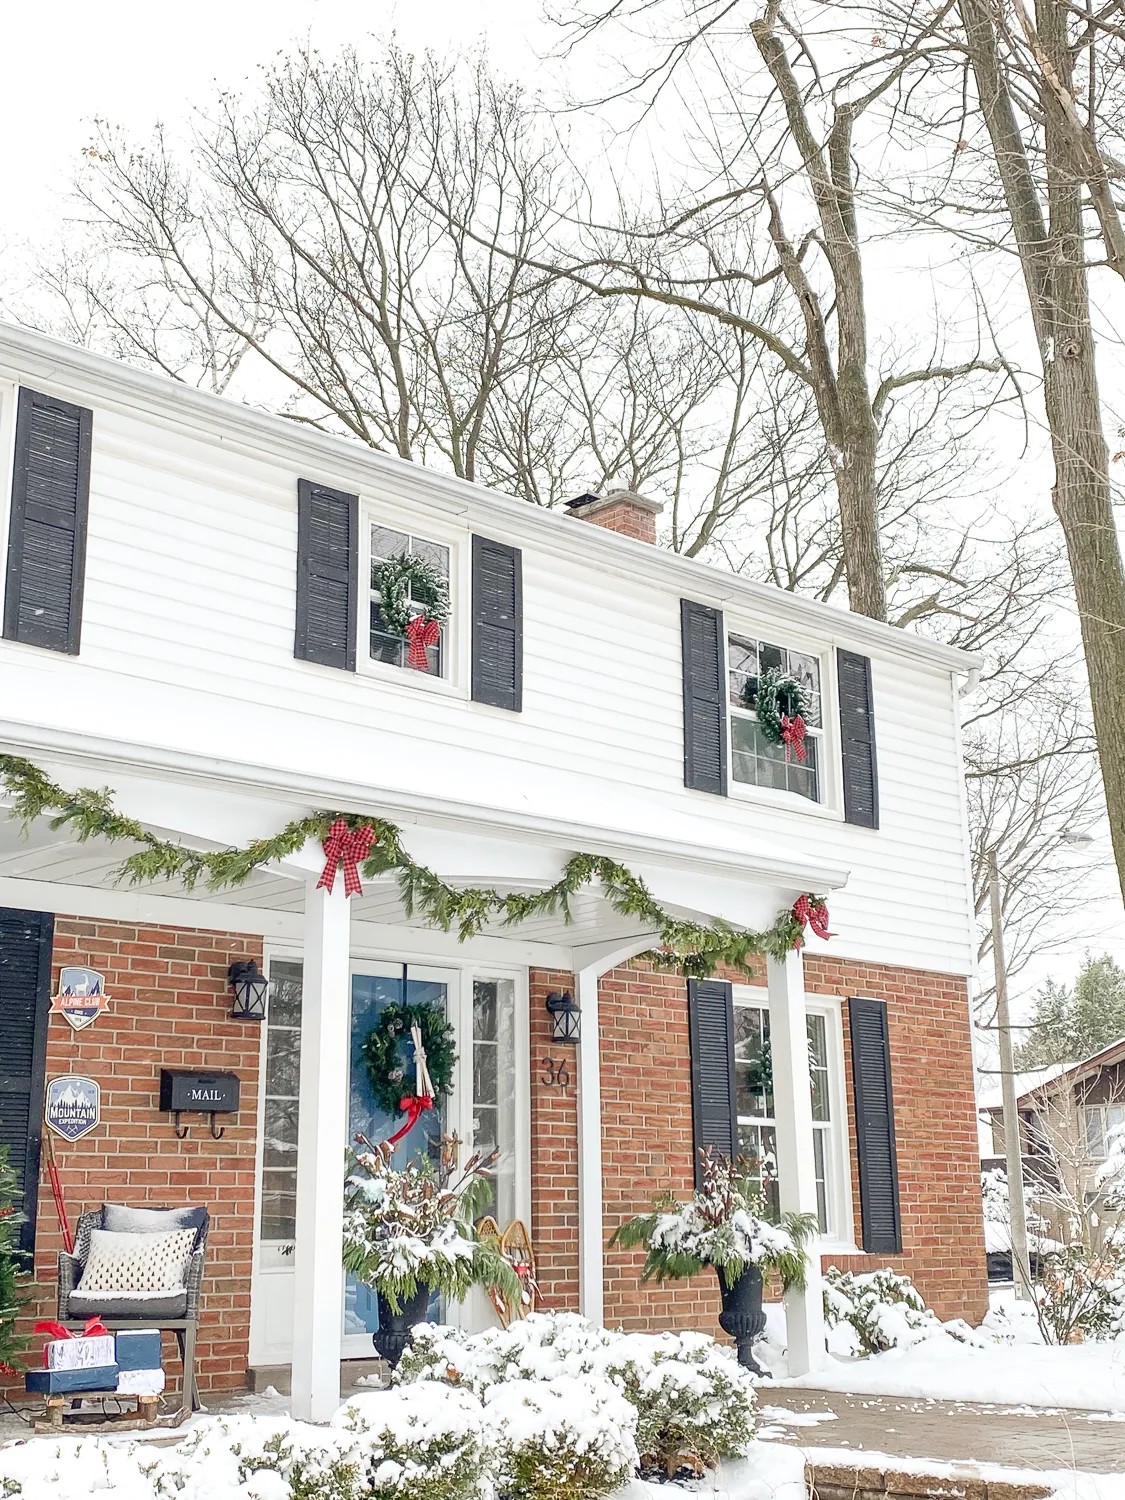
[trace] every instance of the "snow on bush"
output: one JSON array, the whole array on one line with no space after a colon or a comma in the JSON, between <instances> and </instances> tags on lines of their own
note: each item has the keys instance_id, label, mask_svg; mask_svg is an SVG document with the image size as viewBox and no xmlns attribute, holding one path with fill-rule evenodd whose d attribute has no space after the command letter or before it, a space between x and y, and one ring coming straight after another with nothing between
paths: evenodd
<instances>
[{"instance_id":1,"label":"snow on bush","mask_svg":"<svg viewBox=\"0 0 1125 1500\"><path fill-rule=\"evenodd\" d=\"M148 1472L159 1500L209 1500L226 1493L259 1500L359 1500L362 1455L351 1438L282 1417L264 1418L244 1416L215 1418L196 1427L174 1448L153 1453L136 1446L132 1451L140 1467L148 1461Z\"/></svg>"},{"instance_id":2,"label":"snow on bush","mask_svg":"<svg viewBox=\"0 0 1125 1500\"><path fill-rule=\"evenodd\" d=\"M939 1333L943 1327L935 1314L929 1310L908 1277L901 1276L886 1267L864 1275L844 1271L829 1266L824 1273L824 1297L825 1319L830 1328L845 1322L855 1331L862 1354L877 1354L892 1348L907 1348Z\"/></svg>"},{"instance_id":3,"label":"snow on bush","mask_svg":"<svg viewBox=\"0 0 1125 1500\"><path fill-rule=\"evenodd\" d=\"M461 1500L475 1492L478 1478L488 1464L486 1429L480 1402L471 1392L451 1387L417 1386L356 1396L333 1417L332 1428L354 1435L363 1455L361 1496L371 1500Z\"/></svg>"},{"instance_id":4,"label":"snow on bush","mask_svg":"<svg viewBox=\"0 0 1125 1500\"><path fill-rule=\"evenodd\" d=\"M620 1334L593 1325L576 1314L535 1314L504 1329L491 1329L475 1335L436 1325L419 1325L395 1375L398 1381L443 1380L466 1387L483 1397L498 1383L590 1376L610 1381L637 1409L637 1445L643 1468L671 1474L686 1466L696 1472L746 1452L754 1434L755 1393L750 1376L731 1354L700 1333Z\"/></svg>"},{"instance_id":5,"label":"snow on bush","mask_svg":"<svg viewBox=\"0 0 1125 1500\"><path fill-rule=\"evenodd\" d=\"M497 1489L510 1500L598 1500L630 1479L639 1461L634 1437L637 1419L636 1410L610 1382L592 1377L561 1376L551 1380L511 1380L490 1385L485 1397L485 1416L493 1429Z\"/></svg>"}]
</instances>

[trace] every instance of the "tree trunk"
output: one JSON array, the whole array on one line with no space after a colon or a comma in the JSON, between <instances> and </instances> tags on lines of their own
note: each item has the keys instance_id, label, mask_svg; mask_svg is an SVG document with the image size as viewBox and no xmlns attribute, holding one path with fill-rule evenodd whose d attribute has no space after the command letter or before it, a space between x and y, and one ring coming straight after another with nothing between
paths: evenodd
<instances>
[{"instance_id":1,"label":"tree trunk","mask_svg":"<svg viewBox=\"0 0 1125 1500\"><path fill-rule=\"evenodd\" d=\"M1111 502L1107 448L1103 432L1090 313L1083 232L1082 177L1054 92L1045 78L1040 91L1049 219L1045 220L1036 181L1004 73L997 35L985 0L960 0L969 56L1017 244L1043 363L1045 403L1056 473L1052 501L1064 533L1081 629L1099 758L1119 882L1125 895L1125 577ZM1072 86L1072 64L1066 36L1067 8L1060 0L1037 0L1037 31L1058 77L1068 89Z\"/></svg>"}]
</instances>

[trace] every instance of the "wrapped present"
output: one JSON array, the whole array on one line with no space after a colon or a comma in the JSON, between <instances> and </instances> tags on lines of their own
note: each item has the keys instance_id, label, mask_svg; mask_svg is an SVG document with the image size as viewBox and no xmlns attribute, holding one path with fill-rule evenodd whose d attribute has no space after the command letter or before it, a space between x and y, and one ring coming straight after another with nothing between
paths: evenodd
<instances>
[{"instance_id":1,"label":"wrapped present","mask_svg":"<svg viewBox=\"0 0 1125 1500\"><path fill-rule=\"evenodd\" d=\"M37 1322L33 1330L37 1333L48 1333L54 1335L44 1347L43 1368L50 1370L82 1370L107 1366L115 1363L115 1339L97 1317L88 1320L82 1333L76 1336L60 1323L52 1321Z\"/></svg>"},{"instance_id":2,"label":"wrapped present","mask_svg":"<svg viewBox=\"0 0 1125 1500\"><path fill-rule=\"evenodd\" d=\"M114 1358L121 1371L160 1370L162 1365L161 1331L154 1329L121 1330L116 1334Z\"/></svg>"},{"instance_id":3,"label":"wrapped present","mask_svg":"<svg viewBox=\"0 0 1125 1500\"><path fill-rule=\"evenodd\" d=\"M161 1367L150 1369L122 1369L118 1375L117 1391L119 1395L140 1396L155 1396L161 1394L165 1387L165 1372Z\"/></svg>"},{"instance_id":4,"label":"wrapped present","mask_svg":"<svg viewBox=\"0 0 1125 1500\"><path fill-rule=\"evenodd\" d=\"M28 1371L25 1376L26 1390L30 1393L51 1395L89 1391L111 1392L116 1389L119 1374L117 1365L112 1363L103 1366L80 1369L41 1369Z\"/></svg>"}]
</instances>

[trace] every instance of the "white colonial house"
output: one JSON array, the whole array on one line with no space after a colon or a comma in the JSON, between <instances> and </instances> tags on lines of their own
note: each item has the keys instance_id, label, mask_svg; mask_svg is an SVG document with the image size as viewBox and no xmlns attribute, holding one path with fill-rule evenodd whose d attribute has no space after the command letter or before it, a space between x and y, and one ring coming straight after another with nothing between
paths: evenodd
<instances>
[{"instance_id":1,"label":"white colonial house","mask_svg":"<svg viewBox=\"0 0 1125 1500\"><path fill-rule=\"evenodd\" d=\"M340 1274L342 1150L351 1134L384 1130L357 1071L357 1041L387 998L411 993L444 1006L458 1033L458 1069L443 1124L466 1145L499 1145L496 1214L530 1224L545 1298L600 1319L643 1321L644 1292L608 1261L605 1243L624 1203L690 1185L693 1146L732 1143L776 1160L780 1206L819 1214L823 1255L908 1265L937 1301L966 1310L985 1278L971 1201L944 1222L940 1263L928 1228L977 1181L966 989L974 952L958 710L976 667L962 652L676 555L644 539L656 508L638 496L584 497L568 510L549 511L9 325L0 326L0 753L31 762L64 789L109 788L115 808L157 835L203 851L245 845L321 809L392 821L411 857L450 883L512 892L547 888L577 852L608 856L634 872L669 914L763 930L805 892L827 897L833 935L746 974L695 984L632 962L660 933L618 910L594 881L563 911L460 939L405 908L394 873L364 881L361 896L317 887L326 856L316 840L222 891L169 879L123 884L117 870L136 842L78 841L73 826L0 820L0 1118L23 1181L46 1307L57 1239L56 1210L40 1179L44 1083L71 1073L100 1083L99 1129L54 1153L71 1214L104 1198L208 1204L214 1225L204 1292L202 1381L237 1385L248 1369L291 1363L297 1414L323 1419L338 1403L340 1358L370 1352L371 1299ZM381 560L421 556L448 579L449 616L418 667L386 617L374 582ZM158 1101L160 1067L168 1062L238 1072L243 1096L222 1140L197 1122L184 1140ZM806 760L763 737L753 708L753 683L773 665L797 675L808 695ZM266 1024L229 1020L225 977L202 952L257 958L274 983ZM109 1007L82 1031L48 1010L60 962L104 974ZM571 1084L559 1086L544 994L572 988L582 1020ZM793 1368L815 1366L823 1346L818 1277L788 1307ZM771 1087L746 1071L770 1039Z\"/></svg>"}]
</instances>

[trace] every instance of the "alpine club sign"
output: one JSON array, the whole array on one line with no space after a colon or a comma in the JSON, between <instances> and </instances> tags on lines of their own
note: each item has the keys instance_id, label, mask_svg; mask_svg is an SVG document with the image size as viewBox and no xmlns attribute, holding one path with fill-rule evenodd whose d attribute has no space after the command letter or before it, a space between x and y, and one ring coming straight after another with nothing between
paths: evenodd
<instances>
[{"instance_id":1,"label":"alpine club sign","mask_svg":"<svg viewBox=\"0 0 1125 1500\"><path fill-rule=\"evenodd\" d=\"M97 1082L89 1078L73 1075L64 1075L52 1079L47 1086L44 1115L46 1125L57 1134L70 1142L75 1142L96 1129L101 1122L100 1107L100 1088Z\"/></svg>"},{"instance_id":2,"label":"alpine club sign","mask_svg":"<svg viewBox=\"0 0 1125 1500\"><path fill-rule=\"evenodd\" d=\"M61 1013L75 1030L80 1030L90 1025L109 1004L109 998L104 991L104 976L93 969L82 967L62 967L60 974L59 993L52 999L52 1010Z\"/></svg>"}]
</instances>

